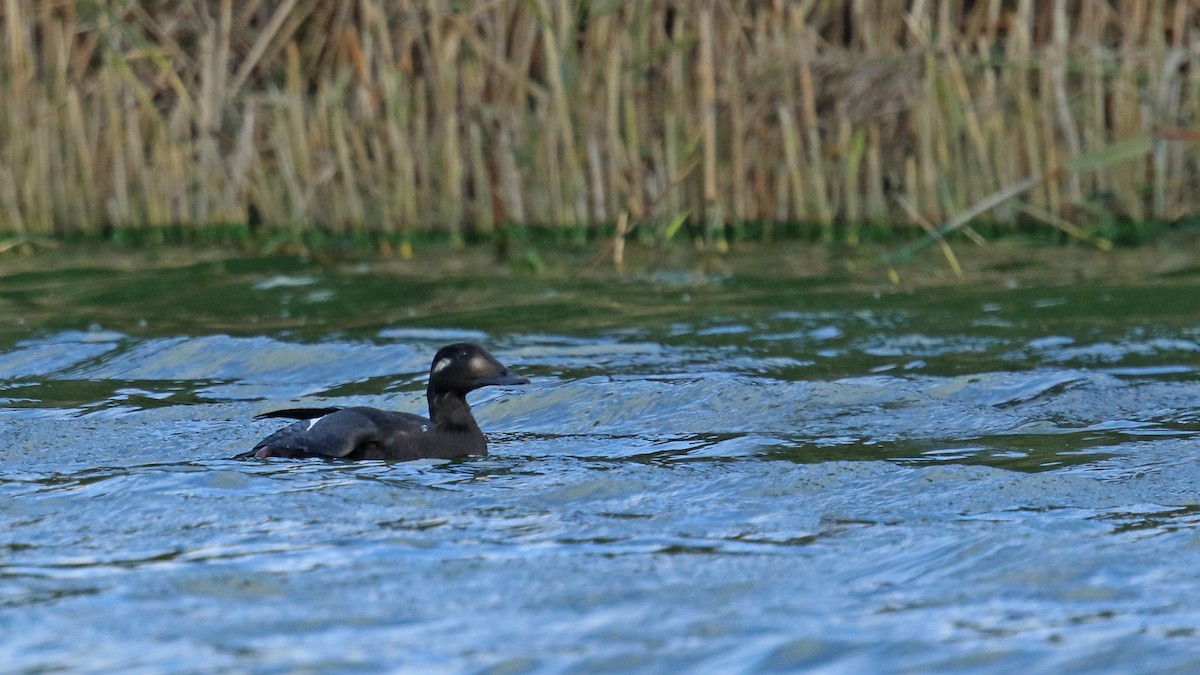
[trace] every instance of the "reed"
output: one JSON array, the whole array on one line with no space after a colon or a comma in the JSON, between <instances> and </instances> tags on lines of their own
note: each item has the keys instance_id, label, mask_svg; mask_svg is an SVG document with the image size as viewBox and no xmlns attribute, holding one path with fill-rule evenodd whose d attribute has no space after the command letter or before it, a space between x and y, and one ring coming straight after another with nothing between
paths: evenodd
<instances>
[{"instance_id":1,"label":"reed","mask_svg":"<svg viewBox=\"0 0 1200 675\"><path fill-rule=\"evenodd\" d=\"M750 221L811 223L824 239L858 240L863 223L887 231L958 222L964 213L1010 224L1029 217L1085 239L1095 203L1128 218L1169 221L1197 213L1200 196L1200 0L991 0L969 3L935 0L760 2L752 0L494 0L202 1L163 3L3 0L0 17L0 233L30 237L173 225L194 228L257 219L269 230L404 233L441 230L457 238L515 223L574 228L620 225L621 239L638 228L662 236L690 218L691 230L723 242L728 226ZM1145 153L1105 152L1128 142L1145 143Z\"/></svg>"}]
</instances>

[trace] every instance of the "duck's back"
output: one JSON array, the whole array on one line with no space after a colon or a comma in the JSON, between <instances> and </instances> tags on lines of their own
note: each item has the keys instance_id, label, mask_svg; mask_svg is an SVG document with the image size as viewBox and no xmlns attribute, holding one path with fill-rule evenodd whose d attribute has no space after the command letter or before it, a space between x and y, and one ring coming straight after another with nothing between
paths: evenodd
<instances>
[{"instance_id":1,"label":"duck's back","mask_svg":"<svg viewBox=\"0 0 1200 675\"><path fill-rule=\"evenodd\" d=\"M368 459L403 460L425 458L446 458L486 454L486 440L478 428L458 430L438 428L428 419L414 414L386 411L369 407L350 407L333 409L299 409L292 411L279 411L270 415L280 417L306 417L268 436L251 451L255 457L324 457L353 460Z\"/></svg>"}]
</instances>

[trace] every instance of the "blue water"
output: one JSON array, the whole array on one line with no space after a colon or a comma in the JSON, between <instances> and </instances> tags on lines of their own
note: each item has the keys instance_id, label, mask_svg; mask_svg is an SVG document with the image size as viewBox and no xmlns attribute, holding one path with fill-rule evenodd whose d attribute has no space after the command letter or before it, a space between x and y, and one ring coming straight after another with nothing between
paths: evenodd
<instances>
[{"instance_id":1,"label":"blue water","mask_svg":"<svg viewBox=\"0 0 1200 675\"><path fill-rule=\"evenodd\" d=\"M1197 405L1200 401L1200 286L1185 279L1124 287L971 284L909 292L759 278L751 274L648 273L612 280L453 276L430 281L368 266L331 269L289 261L246 261L137 272L46 272L0 277L0 621L0 660L5 671L150 672L404 670L419 672L908 671L1185 671L1200 668L1200 485ZM231 461L281 424L252 415L284 406L361 404L421 413L425 374L437 346L461 339L480 341L534 385L479 391L471 399L493 453L484 459L409 462Z\"/></svg>"}]
</instances>

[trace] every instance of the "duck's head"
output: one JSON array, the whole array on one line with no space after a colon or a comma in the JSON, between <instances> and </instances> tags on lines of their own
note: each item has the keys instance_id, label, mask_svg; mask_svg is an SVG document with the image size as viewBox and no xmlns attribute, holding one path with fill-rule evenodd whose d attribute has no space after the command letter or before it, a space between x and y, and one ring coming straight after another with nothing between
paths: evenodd
<instances>
[{"instance_id":1,"label":"duck's head","mask_svg":"<svg viewBox=\"0 0 1200 675\"><path fill-rule=\"evenodd\" d=\"M497 385L521 385L531 383L528 379L514 373L496 359L481 346L473 343L455 343L441 348L434 357L429 376L429 391L458 392L464 394L484 386Z\"/></svg>"}]
</instances>

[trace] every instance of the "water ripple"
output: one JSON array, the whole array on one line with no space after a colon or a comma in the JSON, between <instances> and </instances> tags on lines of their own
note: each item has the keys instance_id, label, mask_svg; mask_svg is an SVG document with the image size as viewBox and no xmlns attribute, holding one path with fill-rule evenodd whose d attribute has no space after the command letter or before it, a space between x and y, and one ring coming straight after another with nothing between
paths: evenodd
<instances>
[{"instance_id":1,"label":"water ripple","mask_svg":"<svg viewBox=\"0 0 1200 675\"><path fill-rule=\"evenodd\" d=\"M890 294L761 285L720 274L665 275L596 288L583 280L554 287L526 278L465 280L459 286L260 263L178 273L224 297L228 316L200 322L211 302L157 298L143 275L59 287L80 316L103 315L105 328L69 326L52 316L0 347L0 607L0 659L12 670L282 670L545 671L642 670L1100 670L1185 671L1197 665L1192 643L1200 625L1200 588L1188 582L1197 566L1200 400L1195 366L1200 316L1152 308L1193 306L1194 288L1080 289L997 288ZM280 424L252 415L281 406L365 404L421 412L428 359L440 342L479 339L535 383L519 390L480 390L470 400L492 443L489 458L406 463L230 460Z\"/></svg>"}]
</instances>

